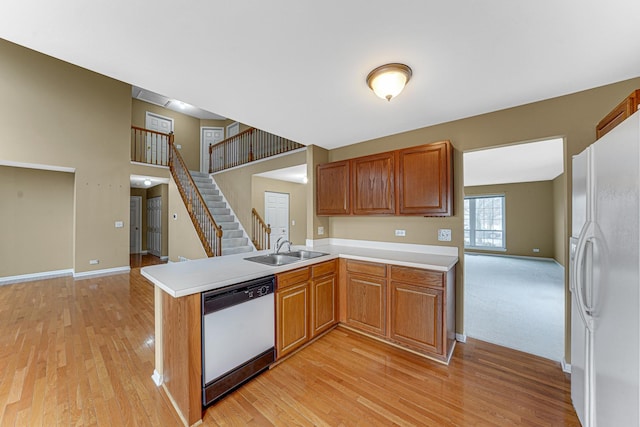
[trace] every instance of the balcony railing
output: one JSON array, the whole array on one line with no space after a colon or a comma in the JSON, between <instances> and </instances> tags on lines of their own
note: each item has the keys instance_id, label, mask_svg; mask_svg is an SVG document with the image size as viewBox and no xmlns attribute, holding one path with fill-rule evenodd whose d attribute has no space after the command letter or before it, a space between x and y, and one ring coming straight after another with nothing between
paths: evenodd
<instances>
[{"instance_id":1,"label":"balcony railing","mask_svg":"<svg viewBox=\"0 0 640 427\"><path fill-rule=\"evenodd\" d=\"M209 147L210 158L209 169L210 173L219 171L283 153L304 147L303 145L288 139L254 128L250 128L245 131Z\"/></svg>"},{"instance_id":2,"label":"balcony railing","mask_svg":"<svg viewBox=\"0 0 640 427\"><path fill-rule=\"evenodd\" d=\"M157 165L168 166L169 162L169 142L172 135L147 129L131 126L131 161Z\"/></svg>"}]
</instances>

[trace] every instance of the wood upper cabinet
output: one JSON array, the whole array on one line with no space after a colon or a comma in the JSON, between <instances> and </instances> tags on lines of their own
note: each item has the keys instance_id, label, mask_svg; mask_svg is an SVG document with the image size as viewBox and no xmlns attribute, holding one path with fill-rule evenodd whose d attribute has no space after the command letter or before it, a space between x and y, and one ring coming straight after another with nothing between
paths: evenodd
<instances>
[{"instance_id":1,"label":"wood upper cabinet","mask_svg":"<svg viewBox=\"0 0 640 427\"><path fill-rule=\"evenodd\" d=\"M453 174L452 163L453 149L449 140L425 145L320 165L317 167L316 208L317 215L398 215L449 216L453 215Z\"/></svg>"},{"instance_id":2,"label":"wood upper cabinet","mask_svg":"<svg viewBox=\"0 0 640 427\"><path fill-rule=\"evenodd\" d=\"M452 161L452 147L449 141L445 141L401 150L397 153L398 165L397 194L398 203L397 208L398 215L449 216L453 214L452 205L453 192Z\"/></svg>"},{"instance_id":3,"label":"wood upper cabinet","mask_svg":"<svg viewBox=\"0 0 640 427\"><path fill-rule=\"evenodd\" d=\"M349 160L337 162L329 163L317 166L316 181L316 211L317 215L348 215L350 212L350 173Z\"/></svg>"},{"instance_id":4,"label":"wood upper cabinet","mask_svg":"<svg viewBox=\"0 0 640 427\"><path fill-rule=\"evenodd\" d=\"M386 332L386 295L387 291L386 266L381 264L348 260L347 265L346 290L346 323L351 326L376 335L385 336Z\"/></svg>"},{"instance_id":5,"label":"wood upper cabinet","mask_svg":"<svg viewBox=\"0 0 640 427\"><path fill-rule=\"evenodd\" d=\"M389 152L369 156L356 158L351 161L351 180L352 214L357 215L395 214L394 166L395 160L394 152Z\"/></svg>"},{"instance_id":6,"label":"wood upper cabinet","mask_svg":"<svg viewBox=\"0 0 640 427\"><path fill-rule=\"evenodd\" d=\"M276 349L278 358L290 353L306 343L310 339L309 306L310 302L309 277L309 268L306 267L277 275L276 308Z\"/></svg>"}]
</instances>

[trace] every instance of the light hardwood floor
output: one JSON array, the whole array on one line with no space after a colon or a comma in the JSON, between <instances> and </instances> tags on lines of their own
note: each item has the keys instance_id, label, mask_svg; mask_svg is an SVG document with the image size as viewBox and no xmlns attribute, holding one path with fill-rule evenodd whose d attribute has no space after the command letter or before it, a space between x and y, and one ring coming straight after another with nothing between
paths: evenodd
<instances>
[{"instance_id":1,"label":"light hardwood floor","mask_svg":"<svg viewBox=\"0 0 640 427\"><path fill-rule=\"evenodd\" d=\"M550 361L478 341L457 346L451 364L447 367L364 337L342 328L337 328L297 354L242 387L206 410L203 425L222 426L265 425L370 426L374 425L465 426L474 425L579 426L569 396L570 378ZM151 380L154 359L152 286L134 268L131 273L76 281L69 277L0 286L0 426L104 425L181 426L165 394Z\"/></svg>"}]
</instances>

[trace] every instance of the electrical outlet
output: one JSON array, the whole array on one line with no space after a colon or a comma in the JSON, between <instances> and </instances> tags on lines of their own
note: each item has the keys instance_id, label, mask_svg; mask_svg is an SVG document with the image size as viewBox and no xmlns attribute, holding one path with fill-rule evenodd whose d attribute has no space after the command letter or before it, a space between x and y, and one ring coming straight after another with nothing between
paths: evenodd
<instances>
[{"instance_id":1,"label":"electrical outlet","mask_svg":"<svg viewBox=\"0 0 640 427\"><path fill-rule=\"evenodd\" d=\"M115 228L123 228L124 226L124 225L123 221L115 221Z\"/></svg>"},{"instance_id":2,"label":"electrical outlet","mask_svg":"<svg viewBox=\"0 0 640 427\"><path fill-rule=\"evenodd\" d=\"M540 249L538 248L533 248L533 252L535 253L539 253L540 251Z\"/></svg>"},{"instance_id":3,"label":"electrical outlet","mask_svg":"<svg viewBox=\"0 0 640 427\"><path fill-rule=\"evenodd\" d=\"M317 230L317 234L320 235L324 235L324 227L322 226L318 226Z\"/></svg>"},{"instance_id":4,"label":"electrical outlet","mask_svg":"<svg viewBox=\"0 0 640 427\"><path fill-rule=\"evenodd\" d=\"M438 232L438 240L441 241L451 241L451 229L439 229Z\"/></svg>"},{"instance_id":5,"label":"electrical outlet","mask_svg":"<svg viewBox=\"0 0 640 427\"><path fill-rule=\"evenodd\" d=\"M92 259L94 260L89 260L89 264L91 265L95 265L99 264L99 260L97 259Z\"/></svg>"},{"instance_id":6,"label":"electrical outlet","mask_svg":"<svg viewBox=\"0 0 640 427\"><path fill-rule=\"evenodd\" d=\"M395 236L403 237L406 236L406 230L402 229L396 229L395 232Z\"/></svg>"}]
</instances>

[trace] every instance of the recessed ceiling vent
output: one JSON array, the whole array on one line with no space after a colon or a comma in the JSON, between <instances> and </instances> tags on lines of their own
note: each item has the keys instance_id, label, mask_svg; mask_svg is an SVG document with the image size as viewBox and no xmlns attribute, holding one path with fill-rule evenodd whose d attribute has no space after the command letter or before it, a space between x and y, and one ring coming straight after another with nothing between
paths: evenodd
<instances>
[{"instance_id":1,"label":"recessed ceiling vent","mask_svg":"<svg viewBox=\"0 0 640 427\"><path fill-rule=\"evenodd\" d=\"M171 102L170 98L139 88L134 86L132 90L134 98L153 104L163 107L166 107Z\"/></svg>"}]
</instances>

